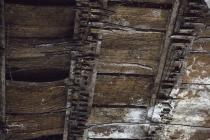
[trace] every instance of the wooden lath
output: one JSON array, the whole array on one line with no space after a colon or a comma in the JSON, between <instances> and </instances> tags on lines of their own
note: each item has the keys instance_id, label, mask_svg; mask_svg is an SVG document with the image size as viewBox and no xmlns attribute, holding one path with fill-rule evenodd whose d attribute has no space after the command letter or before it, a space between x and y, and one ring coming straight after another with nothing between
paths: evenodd
<instances>
[{"instance_id":1,"label":"wooden lath","mask_svg":"<svg viewBox=\"0 0 210 140\"><path fill-rule=\"evenodd\" d=\"M5 126L5 30L4 13L4 0L1 0L0 3L0 9L1 15L0 20L1 24L0 29L0 74L1 72L0 76L1 80L0 85L0 138L1 140L5 140L5 128L4 130Z\"/></svg>"}]
</instances>

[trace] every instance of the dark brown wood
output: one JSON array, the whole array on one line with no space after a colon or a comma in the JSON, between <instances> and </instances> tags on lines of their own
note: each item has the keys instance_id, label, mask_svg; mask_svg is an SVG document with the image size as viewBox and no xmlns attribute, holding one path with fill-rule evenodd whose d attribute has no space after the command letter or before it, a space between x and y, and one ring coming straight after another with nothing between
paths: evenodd
<instances>
[{"instance_id":1,"label":"dark brown wood","mask_svg":"<svg viewBox=\"0 0 210 140\"><path fill-rule=\"evenodd\" d=\"M4 13L4 0L1 0L0 3L0 138L1 140L5 140L5 122L6 124L5 117L5 108L6 104L5 97L5 46L5 32Z\"/></svg>"}]
</instances>

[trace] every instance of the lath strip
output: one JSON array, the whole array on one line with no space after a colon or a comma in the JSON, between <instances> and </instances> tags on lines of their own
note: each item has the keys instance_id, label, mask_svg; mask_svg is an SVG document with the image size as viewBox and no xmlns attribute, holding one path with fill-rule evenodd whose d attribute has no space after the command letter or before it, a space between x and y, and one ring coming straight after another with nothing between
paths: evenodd
<instances>
[{"instance_id":1,"label":"lath strip","mask_svg":"<svg viewBox=\"0 0 210 140\"><path fill-rule=\"evenodd\" d=\"M1 72L0 79L1 77L0 88L0 140L5 140L5 103L6 105L5 100L5 29L4 12L4 0L1 0L0 3L0 13L1 11L0 24L1 24L0 27L0 68Z\"/></svg>"}]
</instances>

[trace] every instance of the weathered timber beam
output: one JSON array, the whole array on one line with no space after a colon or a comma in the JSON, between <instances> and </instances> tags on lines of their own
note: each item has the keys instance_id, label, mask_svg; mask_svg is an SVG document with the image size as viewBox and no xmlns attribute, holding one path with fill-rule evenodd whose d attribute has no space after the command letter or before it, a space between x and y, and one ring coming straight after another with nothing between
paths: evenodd
<instances>
[{"instance_id":1,"label":"weathered timber beam","mask_svg":"<svg viewBox=\"0 0 210 140\"><path fill-rule=\"evenodd\" d=\"M5 121L6 123L5 116L5 108L6 104L5 97L5 31L4 10L4 0L1 0L0 3L0 138L1 140L5 140Z\"/></svg>"},{"instance_id":2,"label":"weathered timber beam","mask_svg":"<svg viewBox=\"0 0 210 140\"><path fill-rule=\"evenodd\" d=\"M160 87L161 80L165 65L168 52L170 45L170 38L173 33L175 27L178 14L180 5L180 1L179 0L175 0L173 6L170 20L166 34L165 40L161 51L161 55L158 71L155 81L154 86L152 93L153 94L151 99L151 103L150 106L154 106L156 101L157 96L159 89L159 85Z\"/></svg>"}]
</instances>

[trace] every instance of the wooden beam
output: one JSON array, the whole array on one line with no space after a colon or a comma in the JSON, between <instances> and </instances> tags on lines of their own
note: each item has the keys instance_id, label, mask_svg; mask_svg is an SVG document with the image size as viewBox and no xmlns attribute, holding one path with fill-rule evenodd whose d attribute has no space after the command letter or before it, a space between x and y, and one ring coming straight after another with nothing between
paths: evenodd
<instances>
[{"instance_id":1,"label":"wooden beam","mask_svg":"<svg viewBox=\"0 0 210 140\"><path fill-rule=\"evenodd\" d=\"M180 1L179 0L175 0L173 6L172 12L170 20L166 34L165 41L163 45L163 47L161 53L160 63L159 66L158 73L155 80L154 87L152 93L153 94L151 100L150 106L154 106L156 101L157 95L159 88L161 80L165 65L168 52L168 51L170 44L170 37L173 33L175 26L176 22L179 9L180 3Z\"/></svg>"},{"instance_id":2,"label":"wooden beam","mask_svg":"<svg viewBox=\"0 0 210 140\"><path fill-rule=\"evenodd\" d=\"M0 19L0 23L1 21L0 26L1 24L0 29L0 138L1 140L5 140L5 134L4 130L5 120L5 31L4 14L4 0L1 0L0 3L0 15L1 13Z\"/></svg>"}]
</instances>

